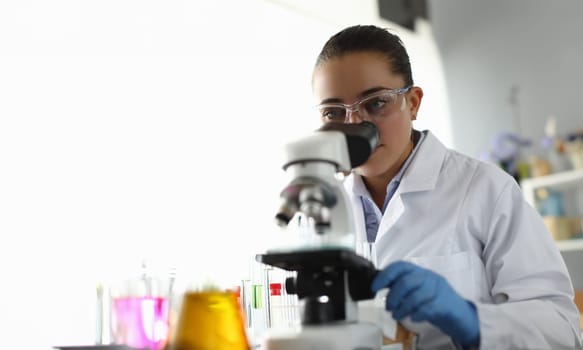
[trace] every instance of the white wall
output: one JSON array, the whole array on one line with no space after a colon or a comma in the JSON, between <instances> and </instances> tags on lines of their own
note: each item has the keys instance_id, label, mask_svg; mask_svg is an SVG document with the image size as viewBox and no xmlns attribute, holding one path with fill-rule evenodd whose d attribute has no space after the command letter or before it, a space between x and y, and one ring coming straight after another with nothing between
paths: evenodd
<instances>
[{"instance_id":1,"label":"white wall","mask_svg":"<svg viewBox=\"0 0 583 350\"><path fill-rule=\"evenodd\" d=\"M326 20L329 16L316 14L277 1L167 2L127 0L90 2L29 0L0 2L0 231L2 239L0 246L0 331L4 348L49 349L52 345L91 343L94 336L94 288L99 279L113 277L139 265L143 258L152 257L180 267L193 281L211 276L220 284L234 281L247 273L246 261L263 246L259 241L274 233L272 218L283 179L277 152L284 140L317 127L310 90L311 68L324 40L345 25L376 21L372 12L349 17L356 10L373 6L352 7L336 24ZM418 84L427 88L422 120L449 144L450 134L443 76L430 31L426 26L421 35L399 30L410 49ZM345 2L323 10L355 5Z\"/></svg>"},{"instance_id":2,"label":"white wall","mask_svg":"<svg viewBox=\"0 0 583 350\"><path fill-rule=\"evenodd\" d=\"M357 24L373 24L389 29L394 33L400 36L409 54L413 72L413 77L415 84L423 88L425 93L419 117L415 125L417 129L430 129L448 146L453 147L449 101L445 76L442 60L436 43L431 25L423 20L418 20L415 31L411 31L396 24L387 21L379 17L377 0L356 1L352 0L322 0L318 1L302 0L272 0L273 3L281 4L290 9L325 24L330 30L325 38L347 26Z\"/></svg>"},{"instance_id":3,"label":"white wall","mask_svg":"<svg viewBox=\"0 0 583 350\"><path fill-rule=\"evenodd\" d=\"M480 152L490 149L492 139L498 133L505 131L514 131L538 144L543 136L544 124L550 115L557 116L559 136L583 127L582 109L583 101L580 97L580 83L583 78L583 49L581 13L583 9L583 2L576 0L533 0L529 1L513 0L435 0L429 1L431 22L443 61L447 79L447 88L450 95L454 145L456 149L473 156L478 156ZM510 103L511 89L518 87L516 110Z\"/></svg>"}]
</instances>

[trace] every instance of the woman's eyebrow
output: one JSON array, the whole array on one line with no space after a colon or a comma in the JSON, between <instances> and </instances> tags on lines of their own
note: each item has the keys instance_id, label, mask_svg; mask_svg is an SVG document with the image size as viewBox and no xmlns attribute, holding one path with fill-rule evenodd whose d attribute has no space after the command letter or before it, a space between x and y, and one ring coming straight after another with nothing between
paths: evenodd
<instances>
[{"instance_id":1,"label":"woman's eyebrow","mask_svg":"<svg viewBox=\"0 0 583 350\"><path fill-rule=\"evenodd\" d=\"M361 98L366 97L366 96L381 90L389 89L389 88L382 86L378 86L371 88L364 91L359 94L358 97ZM320 104L331 103L343 103L342 99L333 97L334 98L328 98L321 101Z\"/></svg>"},{"instance_id":2,"label":"woman's eyebrow","mask_svg":"<svg viewBox=\"0 0 583 350\"><path fill-rule=\"evenodd\" d=\"M369 89L363 92L358 96L361 98L366 97L366 96L379 91L381 90L385 90L390 89L390 88L382 86L378 86Z\"/></svg>"},{"instance_id":3,"label":"woman's eyebrow","mask_svg":"<svg viewBox=\"0 0 583 350\"><path fill-rule=\"evenodd\" d=\"M320 104L335 103L342 103L342 100L338 98L328 98L321 101Z\"/></svg>"}]
</instances>

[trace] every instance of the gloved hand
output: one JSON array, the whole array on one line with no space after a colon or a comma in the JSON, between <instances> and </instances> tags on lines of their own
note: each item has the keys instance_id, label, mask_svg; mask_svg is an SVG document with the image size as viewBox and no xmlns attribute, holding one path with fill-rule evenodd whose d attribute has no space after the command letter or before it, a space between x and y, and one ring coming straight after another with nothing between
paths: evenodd
<instances>
[{"instance_id":1,"label":"gloved hand","mask_svg":"<svg viewBox=\"0 0 583 350\"><path fill-rule=\"evenodd\" d=\"M478 346L480 341L479 322L475 305L458 295L443 277L434 272L411 263L403 261L399 261L390 265L377 274L371 285L371 289L375 293L388 286L389 290L386 300L386 310L391 311L394 319L399 321L408 316L414 321L428 321L450 337L459 344L463 346Z\"/></svg>"}]
</instances>

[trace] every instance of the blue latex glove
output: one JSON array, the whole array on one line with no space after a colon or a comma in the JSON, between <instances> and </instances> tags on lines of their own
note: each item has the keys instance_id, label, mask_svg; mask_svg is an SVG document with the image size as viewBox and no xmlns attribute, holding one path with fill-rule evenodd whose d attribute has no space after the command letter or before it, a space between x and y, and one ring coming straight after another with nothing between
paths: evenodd
<instances>
[{"instance_id":1,"label":"blue latex glove","mask_svg":"<svg viewBox=\"0 0 583 350\"><path fill-rule=\"evenodd\" d=\"M371 288L374 294L383 288L389 287L389 292L386 299L386 310L391 311L394 319L399 321L408 316L415 322L428 321L450 337L459 344L463 346L478 346L480 341L479 322L475 305L458 295L443 277L432 271L404 261L399 261L390 265L378 273L372 283Z\"/></svg>"}]
</instances>

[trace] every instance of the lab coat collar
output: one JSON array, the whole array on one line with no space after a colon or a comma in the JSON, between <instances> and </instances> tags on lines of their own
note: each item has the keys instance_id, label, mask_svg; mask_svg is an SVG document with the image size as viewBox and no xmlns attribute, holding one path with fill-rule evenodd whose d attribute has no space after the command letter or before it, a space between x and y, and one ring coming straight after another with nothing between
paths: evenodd
<instances>
[{"instance_id":1,"label":"lab coat collar","mask_svg":"<svg viewBox=\"0 0 583 350\"><path fill-rule=\"evenodd\" d=\"M403 193L430 190L435 188L438 178L440 169L445 157L447 149L430 131L425 130L425 137L409 167L402 178L397 193ZM368 192L360 176L353 173L345 179L345 187L351 197L357 197Z\"/></svg>"},{"instance_id":2,"label":"lab coat collar","mask_svg":"<svg viewBox=\"0 0 583 350\"><path fill-rule=\"evenodd\" d=\"M376 240L377 242L400 217L405 209L402 194L409 192L432 190L436 187L439 174L446 155L447 150L443 144L429 131L424 131L425 137L402 179L381 220ZM357 239L360 241L366 240L365 220L360 199L360 195L368 192L361 177L353 173L344 179L344 185L347 193L353 204L354 208L362 208L355 211L357 230Z\"/></svg>"},{"instance_id":3,"label":"lab coat collar","mask_svg":"<svg viewBox=\"0 0 583 350\"><path fill-rule=\"evenodd\" d=\"M429 131L422 131L426 134L425 139L421 145L415 157L412 161L402 179L398 190L401 194L411 192L431 190L435 188L439 175L447 150L445 146Z\"/></svg>"},{"instance_id":4,"label":"lab coat collar","mask_svg":"<svg viewBox=\"0 0 583 350\"><path fill-rule=\"evenodd\" d=\"M349 194L356 197L360 196L371 197L369 192L364 183L361 176L354 173L352 173L345 179L345 185L348 190Z\"/></svg>"}]
</instances>

